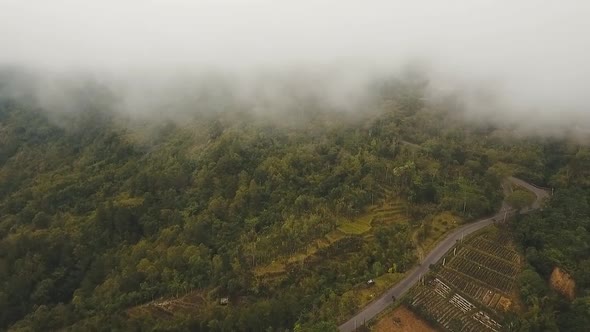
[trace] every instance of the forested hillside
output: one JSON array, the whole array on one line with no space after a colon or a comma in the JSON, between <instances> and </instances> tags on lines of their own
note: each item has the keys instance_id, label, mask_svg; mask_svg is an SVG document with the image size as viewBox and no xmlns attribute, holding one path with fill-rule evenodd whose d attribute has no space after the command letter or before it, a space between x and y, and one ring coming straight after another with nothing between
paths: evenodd
<instances>
[{"instance_id":1,"label":"forested hillside","mask_svg":"<svg viewBox=\"0 0 590 332\"><path fill-rule=\"evenodd\" d=\"M563 142L554 142L545 146L544 153L548 161L545 178L547 184L554 188L555 193L545 209L515 221L512 226L516 238L520 244L528 262L528 269L524 271L520 278L520 289L522 298L528 308L526 312L514 319L514 329L521 331L582 331L590 324L590 198L590 155L587 147L581 147ZM570 280L567 287L556 287L556 268L568 275Z\"/></svg>"},{"instance_id":2,"label":"forested hillside","mask_svg":"<svg viewBox=\"0 0 590 332\"><path fill-rule=\"evenodd\" d=\"M76 330L104 330L140 328L185 329L208 331L277 331L291 328L328 330L357 308L339 297L348 290L394 265L399 273L408 270L417 259L411 234L417 229L427 228L433 216L446 211L467 220L496 211L501 201L501 179L513 173L543 183L546 172L559 171L555 185L574 186L585 166L573 162L567 170L536 139L511 140L509 131L461 121L459 107L450 100L433 102L426 98L423 84L394 81L379 86L379 95L368 110L342 114L305 103L281 117L268 117L239 109L216 112L196 111L180 121L171 118L134 120L100 106L100 100L73 113L56 114L15 99L3 99L0 105L0 329L49 330L67 327ZM556 194L555 206L516 225L532 263L543 276L548 272L547 260L555 260L578 276L587 274L573 263L584 257L586 247L558 252L547 248L564 244L534 230L538 218L546 218L548 226L556 213L575 240L585 244L587 213L568 203L588 209L587 192L569 188ZM292 266L278 279L260 278L254 270L301 251L339 227L344 222L364 215L372 207L393 198L407 202L408 224L379 229L372 242L353 234L326 245L318 255L322 263L299 268ZM158 299L174 298L192 293L199 294L202 302L194 313L160 317L146 313L129 315L128 309ZM230 306L217 305L220 298L229 297Z\"/></svg>"}]
</instances>

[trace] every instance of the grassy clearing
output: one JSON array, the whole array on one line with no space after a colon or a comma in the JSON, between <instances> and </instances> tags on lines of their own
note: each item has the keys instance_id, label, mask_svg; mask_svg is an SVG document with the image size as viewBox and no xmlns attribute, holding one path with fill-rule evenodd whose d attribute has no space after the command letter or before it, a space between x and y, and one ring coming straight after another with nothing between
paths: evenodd
<instances>
[{"instance_id":1,"label":"grassy clearing","mask_svg":"<svg viewBox=\"0 0 590 332\"><path fill-rule=\"evenodd\" d=\"M273 261L273 262L267 265L262 266L258 266L254 269L254 273L256 276L273 275L283 273L286 271L285 268L285 264L278 261Z\"/></svg>"},{"instance_id":2,"label":"grassy clearing","mask_svg":"<svg viewBox=\"0 0 590 332\"><path fill-rule=\"evenodd\" d=\"M346 235L342 232L339 230L337 229L327 234L325 237L329 244L333 243L345 237Z\"/></svg>"},{"instance_id":3,"label":"grassy clearing","mask_svg":"<svg viewBox=\"0 0 590 332\"><path fill-rule=\"evenodd\" d=\"M453 230L463 223L463 219L450 213L452 212L445 211L433 217L428 232L424 233L424 226L419 227L414 234L414 241L418 249L419 258L421 259L424 255L434 248L437 243Z\"/></svg>"},{"instance_id":4,"label":"grassy clearing","mask_svg":"<svg viewBox=\"0 0 590 332\"><path fill-rule=\"evenodd\" d=\"M529 199L531 203L536 200L536 196L535 194L524 187L511 182L509 182L510 189L511 193L518 192Z\"/></svg>"},{"instance_id":5,"label":"grassy clearing","mask_svg":"<svg viewBox=\"0 0 590 332\"><path fill-rule=\"evenodd\" d=\"M513 191L506 198L506 202L513 207L519 209L529 206L536 200L536 195L533 193L521 187L517 186L513 186Z\"/></svg>"},{"instance_id":6,"label":"grassy clearing","mask_svg":"<svg viewBox=\"0 0 590 332\"><path fill-rule=\"evenodd\" d=\"M338 230L345 234L356 235L360 235L365 233L371 230L371 222L373 218L373 214L368 214L351 221L342 223L338 228Z\"/></svg>"},{"instance_id":7,"label":"grassy clearing","mask_svg":"<svg viewBox=\"0 0 590 332\"><path fill-rule=\"evenodd\" d=\"M407 274L403 273L386 273L374 279L375 283L372 287L364 284L359 285L348 292L353 292L357 300L361 307L362 307L369 303L382 294L388 289L394 285L402 279Z\"/></svg>"},{"instance_id":8,"label":"grassy clearing","mask_svg":"<svg viewBox=\"0 0 590 332\"><path fill-rule=\"evenodd\" d=\"M426 251L430 251L434 247L438 241L442 239L449 233L463 223L463 219L448 212L442 212L434 217L432 221L431 230L428 236L423 240L422 246Z\"/></svg>"}]
</instances>

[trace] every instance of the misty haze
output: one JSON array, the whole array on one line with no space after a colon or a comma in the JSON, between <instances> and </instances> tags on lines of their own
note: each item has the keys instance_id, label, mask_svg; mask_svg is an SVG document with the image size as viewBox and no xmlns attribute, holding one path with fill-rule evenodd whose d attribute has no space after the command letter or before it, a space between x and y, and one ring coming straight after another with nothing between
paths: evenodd
<instances>
[{"instance_id":1,"label":"misty haze","mask_svg":"<svg viewBox=\"0 0 590 332\"><path fill-rule=\"evenodd\" d=\"M590 54L590 3L583 1L397 1L137 0L73 1L0 0L0 330L17 331L415 331L585 331L590 324Z\"/></svg>"},{"instance_id":2,"label":"misty haze","mask_svg":"<svg viewBox=\"0 0 590 332\"><path fill-rule=\"evenodd\" d=\"M185 80L187 75L197 78L213 74L239 76L239 94L259 94L256 84L274 86L273 78L301 80L304 72L310 75L309 82L320 82L319 88L330 89L328 99L350 98L346 102L334 101L339 108L345 108L351 98L364 94L368 81L374 78L396 73L408 64L419 65L438 92L458 94L468 102L470 112L484 112L483 117L511 124L533 121L553 132L589 122L587 105L590 49L590 39L584 37L589 28L590 6L581 0L539 5L536 1L518 1L509 5L490 1L458 1L448 4L435 1L417 1L413 5L387 1L375 1L369 4L331 1L276 3L272 1L178 1L166 2L104 1L92 3L65 0L55 3L33 4L28 1L3 1L0 17L0 39L3 45L0 63L39 72L50 81L35 88L40 100L58 109L68 106L50 104L62 96L59 76L65 76L68 81L85 74L120 91L124 110L136 113L147 106L133 104L147 98L155 102L165 100L177 90L175 84L182 85L189 98L195 87ZM286 91L273 91L275 100L283 97ZM314 84L303 85L308 90L315 90ZM483 93L488 99L478 100Z\"/></svg>"}]
</instances>

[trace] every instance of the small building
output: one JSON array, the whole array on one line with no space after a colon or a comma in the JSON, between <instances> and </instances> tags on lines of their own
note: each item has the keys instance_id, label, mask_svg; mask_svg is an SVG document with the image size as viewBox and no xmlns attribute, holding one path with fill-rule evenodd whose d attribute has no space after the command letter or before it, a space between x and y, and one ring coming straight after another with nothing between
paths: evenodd
<instances>
[{"instance_id":1,"label":"small building","mask_svg":"<svg viewBox=\"0 0 590 332\"><path fill-rule=\"evenodd\" d=\"M219 304L222 305L228 305L229 303L229 298L225 297L223 299L222 297L219 301Z\"/></svg>"},{"instance_id":2,"label":"small building","mask_svg":"<svg viewBox=\"0 0 590 332\"><path fill-rule=\"evenodd\" d=\"M375 281L373 279L369 279L367 282L368 287L369 286L371 286L375 285Z\"/></svg>"}]
</instances>

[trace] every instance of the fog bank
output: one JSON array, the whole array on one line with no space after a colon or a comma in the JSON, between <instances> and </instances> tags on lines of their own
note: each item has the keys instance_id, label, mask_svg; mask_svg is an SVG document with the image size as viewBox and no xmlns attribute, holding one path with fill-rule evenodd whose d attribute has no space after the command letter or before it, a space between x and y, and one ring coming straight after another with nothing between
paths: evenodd
<instances>
[{"instance_id":1,"label":"fog bank","mask_svg":"<svg viewBox=\"0 0 590 332\"><path fill-rule=\"evenodd\" d=\"M333 109L354 110L357 101L365 96L372 80L398 71L409 62L421 64L430 79L434 95L460 94L468 111L466 117L519 125L532 131L559 132L590 125L590 113L587 100L590 93L590 37L590 2L572 0L548 2L525 0L508 2L469 0L445 1L300 1L240 0L162 1L119 0L89 1L61 0L43 2L28 0L0 0L0 65L26 67L43 75L42 84L35 85L38 98L47 107L76 109L80 106L70 102L64 86L73 91L77 89L75 77L85 76L116 91L117 107L133 114L181 103L185 105L198 98L193 87L203 81L220 89L209 93L231 93L239 102L262 98L265 102L247 103L262 113L274 111L275 104L293 104L301 97L323 99Z\"/></svg>"}]
</instances>

